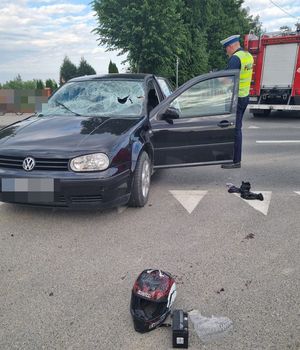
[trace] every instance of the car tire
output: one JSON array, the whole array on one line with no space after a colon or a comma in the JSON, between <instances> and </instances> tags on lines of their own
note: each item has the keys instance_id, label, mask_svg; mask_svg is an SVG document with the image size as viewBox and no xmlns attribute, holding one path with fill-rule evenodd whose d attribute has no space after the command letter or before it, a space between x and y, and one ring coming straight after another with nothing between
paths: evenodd
<instances>
[{"instance_id":1,"label":"car tire","mask_svg":"<svg viewBox=\"0 0 300 350\"><path fill-rule=\"evenodd\" d=\"M133 182L131 190L131 196L128 204L132 207L144 207L148 200L150 186L151 170L152 166L151 161L147 153L144 150L139 157L135 168Z\"/></svg>"}]
</instances>

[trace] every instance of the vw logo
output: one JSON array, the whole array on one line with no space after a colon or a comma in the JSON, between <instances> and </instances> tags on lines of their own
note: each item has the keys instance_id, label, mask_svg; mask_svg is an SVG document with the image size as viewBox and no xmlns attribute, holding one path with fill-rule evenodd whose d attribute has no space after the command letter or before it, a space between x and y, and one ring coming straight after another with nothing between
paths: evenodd
<instances>
[{"instance_id":1,"label":"vw logo","mask_svg":"<svg viewBox=\"0 0 300 350\"><path fill-rule=\"evenodd\" d=\"M29 171L33 170L34 166L35 166L35 162L34 158L30 157L26 157L23 162L23 168L25 171Z\"/></svg>"}]
</instances>

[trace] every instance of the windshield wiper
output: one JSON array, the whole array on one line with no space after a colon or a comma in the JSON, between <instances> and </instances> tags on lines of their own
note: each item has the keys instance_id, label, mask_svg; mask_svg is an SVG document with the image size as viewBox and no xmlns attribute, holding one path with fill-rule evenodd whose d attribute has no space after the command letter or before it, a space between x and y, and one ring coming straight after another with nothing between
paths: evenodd
<instances>
[{"instance_id":1,"label":"windshield wiper","mask_svg":"<svg viewBox=\"0 0 300 350\"><path fill-rule=\"evenodd\" d=\"M58 105L62 107L75 115L79 116L83 116L82 115L78 113L73 111L66 106L62 103L58 101L55 101L56 105Z\"/></svg>"}]
</instances>

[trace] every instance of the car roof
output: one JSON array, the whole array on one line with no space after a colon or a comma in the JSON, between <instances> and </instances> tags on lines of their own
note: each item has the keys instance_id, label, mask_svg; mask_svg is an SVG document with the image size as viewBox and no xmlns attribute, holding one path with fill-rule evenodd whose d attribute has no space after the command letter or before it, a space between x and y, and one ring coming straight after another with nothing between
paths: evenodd
<instances>
[{"instance_id":1,"label":"car roof","mask_svg":"<svg viewBox=\"0 0 300 350\"><path fill-rule=\"evenodd\" d=\"M93 75L87 75L70 79L69 82L78 81L94 80L109 79L118 79L141 80L145 80L146 78L153 77L153 74L139 73L121 73L123 74L115 73L111 73L113 74Z\"/></svg>"}]
</instances>

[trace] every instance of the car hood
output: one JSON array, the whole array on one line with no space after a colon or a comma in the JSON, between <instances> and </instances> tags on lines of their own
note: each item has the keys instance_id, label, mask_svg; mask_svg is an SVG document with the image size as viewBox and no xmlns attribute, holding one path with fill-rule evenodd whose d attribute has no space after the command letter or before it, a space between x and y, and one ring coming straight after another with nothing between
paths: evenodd
<instances>
[{"instance_id":1,"label":"car hood","mask_svg":"<svg viewBox=\"0 0 300 350\"><path fill-rule=\"evenodd\" d=\"M120 140L120 136L123 135L140 121L140 118L120 118L68 116L64 116L38 117L34 116L0 130L0 150L5 148L5 153L10 149L16 151L20 150L28 152L29 151L46 151L52 153L51 151L76 153L79 151L90 151L98 150L104 152L109 152L116 142Z\"/></svg>"}]
</instances>

